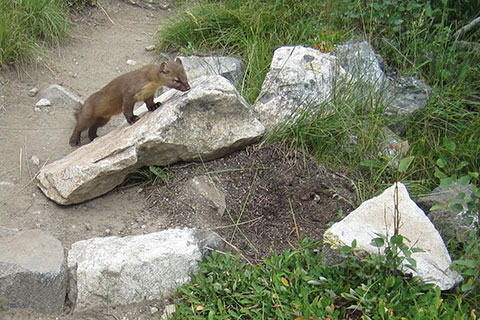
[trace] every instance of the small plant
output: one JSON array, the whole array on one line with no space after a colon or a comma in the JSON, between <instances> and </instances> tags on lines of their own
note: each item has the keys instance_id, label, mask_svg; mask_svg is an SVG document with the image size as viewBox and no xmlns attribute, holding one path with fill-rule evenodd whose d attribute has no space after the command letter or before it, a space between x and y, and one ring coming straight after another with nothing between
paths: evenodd
<instances>
[{"instance_id":1,"label":"small plant","mask_svg":"<svg viewBox=\"0 0 480 320\"><path fill-rule=\"evenodd\" d=\"M168 166L164 167L154 166L146 166L148 167L143 167L139 169L127 176L123 185L136 185L141 184L154 185L158 183L168 184L169 179L173 176L173 172Z\"/></svg>"}]
</instances>

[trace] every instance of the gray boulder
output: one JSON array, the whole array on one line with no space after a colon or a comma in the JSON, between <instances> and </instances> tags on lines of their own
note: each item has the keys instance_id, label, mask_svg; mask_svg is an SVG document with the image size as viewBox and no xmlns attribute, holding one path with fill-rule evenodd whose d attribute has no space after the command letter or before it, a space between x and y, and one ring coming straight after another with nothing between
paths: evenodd
<instances>
[{"instance_id":1,"label":"gray boulder","mask_svg":"<svg viewBox=\"0 0 480 320\"><path fill-rule=\"evenodd\" d=\"M208 56L204 57L196 56L178 56L181 58L187 77L191 81L199 77L207 75L220 75L224 77L235 85L237 86L242 80L242 63L240 59L234 57L220 56Z\"/></svg>"},{"instance_id":2,"label":"gray boulder","mask_svg":"<svg viewBox=\"0 0 480 320\"><path fill-rule=\"evenodd\" d=\"M420 276L425 282L437 284L442 290L449 290L462 280L460 275L450 269L451 259L444 243L438 232L424 213L410 198L408 192L403 184L397 183L386 190L380 195L364 202L344 219L331 227L324 233L324 262L329 265L337 263L343 259L339 248L346 245L351 245L353 240L357 240L357 249L370 253L377 253L377 248L370 245L372 239L378 237L376 234L383 234L391 237L394 233L393 221L395 204L394 197L398 197L398 207L400 214L400 225L399 231L407 240L407 245L423 249L424 252L413 253L412 257L417 261L416 275ZM410 269L404 270L411 273Z\"/></svg>"},{"instance_id":3,"label":"gray boulder","mask_svg":"<svg viewBox=\"0 0 480 320\"><path fill-rule=\"evenodd\" d=\"M264 127L255 117L249 105L239 94L233 85L222 76L207 76L191 81L192 89L186 93L170 90L155 100L164 102L162 107L152 112L148 112L133 125L126 125L81 147L65 157L43 167L37 176L38 186L46 196L59 204L65 205L82 202L99 196L111 190L123 181L127 174L143 166L155 165L162 166L181 161L208 160L220 157L241 148L258 140L264 133Z\"/></svg>"},{"instance_id":4,"label":"gray boulder","mask_svg":"<svg viewBox=\"0 0 480 320\"><path fill-rule=\"evenodd\" d=\"M0 228L0 301L10 307L27 308L46 313L52 313L61 310L65 301L67 282L67 272L64 260L64 251L60 241L48 233L38 230L15 231Z\"/></svg>"},{"instance_id":5,"label":"gray boulder","mask_svg":"<svg viewBox=\"0 0 480 320\"><path fill-rule=\"evenodd\" d=\"M382 90L386 86L387 79L380 65L380 63L372 47L365 41L362 42L350 41L336 47L336 55L338 62L344 69L347 72L357 81L370 85L376 91Z\"/></svg>"},{"instance_id":6,"label":"gray boulder","mask_svg":"<svg viewBox=\"0 0 480 320\"><path fill-rule=\"evenodd\" d=\"M454 182L449 189L444 189L440 186L434 189L430 194L423 196L417 200L418 205L424 210L428 212L428 216L432 222L439 231L443 239L447 242L452 240L461 241L467 241L470 230L475 230L478 217L472 217L468 215L468 208L465 199L470 199L473 192L473 188L470 184L464 185ZM459 212L448 207L449 203L462 205L463 210ZM429 211L435 205L440 205L444 208L436 210ZM461 194L465 194L464 199L456 199Z\"/></svg>"},{"instance_id":7,"label":"gray boulder","mask_svg":"<svg viewBox=\"0 0 480 320\"><path fill-rule=\"evenodd\" d=\"M203 259L212 249L221 249L223 243L210 233L191 229L171 229L145 235L131 236L121 238L117 237L95 238L74 243L68 254L68 266L70 277L70 284L69 299L73 303L75 312L89 309L100 306L108 306L120 305L166 298L174 292L176 288L190 280L190 275L198 271L198 261Z\"/></svg>"},{"instance_id":8,"label":"gray boulder","mask_svg":"<svg viewBox=\"0 0 480 320\"><path fill-rule=\"evenodd\" d=\"M411 77L387 76L381 67L380 60L369 43L365 41L360 42L352 40L342 45L336 46L336 55L339 63L351 77L351 79L355 79L355 83L350 83L355 87L361 86L355 90L356 94L369 94L373 90L377 95L376 99L386 104L385 115L391 118L394 122L389 128L397 134L402 135L405 130L405 118L425 106L428 101L431 89L430 87L417 78Z\"/></svg>"}]
</instances>

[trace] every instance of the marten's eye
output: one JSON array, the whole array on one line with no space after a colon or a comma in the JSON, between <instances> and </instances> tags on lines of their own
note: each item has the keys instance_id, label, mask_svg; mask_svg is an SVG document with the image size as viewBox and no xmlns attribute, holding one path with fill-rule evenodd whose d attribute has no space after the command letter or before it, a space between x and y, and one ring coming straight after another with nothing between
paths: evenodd
<instances>
[{"instance_id":1,"label":"marten's eye","mask_svg":"<svg viewBox=\"0 0 480 320\"><path fill-rule=\"evenodd\" d=\"M174 79L175 84L176 83L180 83L180 80L178 79Z\"/></svg>"}]
</instances>

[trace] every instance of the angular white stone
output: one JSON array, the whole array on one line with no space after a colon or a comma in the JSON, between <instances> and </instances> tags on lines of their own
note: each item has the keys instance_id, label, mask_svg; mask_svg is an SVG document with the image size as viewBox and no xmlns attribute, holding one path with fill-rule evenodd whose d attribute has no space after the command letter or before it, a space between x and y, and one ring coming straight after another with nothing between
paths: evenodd
<instances>
[{"instance_id":1,"label":"angular white stone","mask_svg":"<svg viewBox=\"0 0 480 320\"><path fill-rule=\"evenodd\" d=\"M255 117L249 105L238 93L234 86L222 76L207 76L191 82L192 89L185 93L174 90L170 90L158 98L164 105L153 112L148 112L133 125L126 125L81 147L65 157L42 168L37 177L38 185L47 197L62 205L82 202L99 196L109 191L122 182L127 174L142 166L156 165L161 166L180 161L208 160L220 157L258 140L264 134L264 127Z\"/></svg>"},{"instance_id":2,"label":"angular white stone","mask_svg":"<svg viewBox=\"0 0 480 320\"><path fill-rule=\"evenodd\" d=\"M35 105L35 106L40 107L50 106L51 105L51 101L45 98L43 98L39 100Z\"/></svg>"},{"instance_id":3,"label":"angular white stone","mask_svg":"<svg viewBox=\"0 0 480 320\"><path fill-rule=\"evenodd\" d=\"M190 275L198 270L197 262L203 258L196 231L191 229L171 229L145 235L131 236L122 238L116 237L94 238L74 243L68 254L68 266L71 278L69 297L75 306L75 312L99 306L120 305L165 298L179 286L190 280Z\"/></svg>"},{"instance_id":4,"label":"angular white stone","mask_svg":"<svg viewBox=\"0 0 480 320\"><path fill-rule=\"evenodd\" d=\"M416 275L420 276L425 282L437 284L442 290L449 290L462 279L455 271L450 270L451 259L444 243L438 232L425 214L410 198L408 192L403 184L398 183L386 190L380 195L364 202L340 222L336 223L325 232L324 237L327 246L334 249L346 245L351 245L353 240L357 240L357 249L363 250L370 253L377 252L377 248L370 245L372 239L379 237L375 234L387 234L390 238L394 232L393 228L394 198L398 185L398 207L401 215L399 233L410 241L407 245L423 249L424 252L411 254L417 263ZM324 255L333 255L339 252L324 249ZM326 261L336 261L332 256L323 256Z\"/></svg>"}]
</instances>

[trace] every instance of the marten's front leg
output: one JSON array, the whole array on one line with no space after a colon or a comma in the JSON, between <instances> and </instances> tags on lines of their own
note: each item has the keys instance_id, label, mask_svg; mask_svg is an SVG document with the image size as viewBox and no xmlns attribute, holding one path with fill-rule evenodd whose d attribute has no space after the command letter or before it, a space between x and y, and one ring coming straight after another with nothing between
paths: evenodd
<instances>
[{"instance_id":1,"label":"marten's front leg","mask_svg":"<svg viewBox=\"0 0 480 320\"><path fill-rule=\"evenodd\" d=\"M146 104L147 108L149 111L153 111L157 109L157 108L161 106L161 104L160 102L154 103L153 98L153 96L144 101Z\"/></svg>"},{"instance_id":2,"label":"marten's front leg","mask_svg":"<svg viewBox=\"0 0 480 320\"><path fill-rule=\"evenodd\" d=\"M129 97L124 97L123 102L123 107L122 105L123 111L123 113L128 123L131 124L135 123L139 118L139 117L133 114L134 104L135 106L135 101L133 98Z\"/></svg>"}]
</instances>

